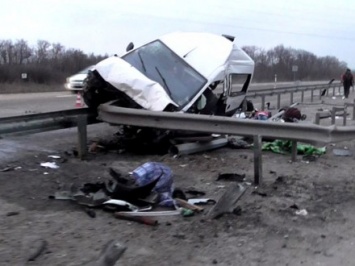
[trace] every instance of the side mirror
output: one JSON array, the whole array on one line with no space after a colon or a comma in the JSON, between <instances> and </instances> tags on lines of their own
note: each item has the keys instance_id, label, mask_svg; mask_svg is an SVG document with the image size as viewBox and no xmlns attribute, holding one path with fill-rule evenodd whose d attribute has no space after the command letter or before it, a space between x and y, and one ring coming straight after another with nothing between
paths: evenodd
<instances>
[{"instance_id":1,"label":"side mirror","mask_svg":"<svg viewBox=\"0 0 355 266\"><path fill-rule=\"evenodd\" d=\"M234 41L235 37L231 35L223 34L221 35L226 38L232 42Z\"/></svg>"},{"instance_id":2,"label":"side mirror","mask_svg":"<svg viewBox=\"0 0 355 266\"><path fill-rule=\"evenodd\" d=\"M134 46L133 42L131 42L127 45L126 49L126 53L127 52L133 49L134 47Z\"/></svg>"}]
</instances>

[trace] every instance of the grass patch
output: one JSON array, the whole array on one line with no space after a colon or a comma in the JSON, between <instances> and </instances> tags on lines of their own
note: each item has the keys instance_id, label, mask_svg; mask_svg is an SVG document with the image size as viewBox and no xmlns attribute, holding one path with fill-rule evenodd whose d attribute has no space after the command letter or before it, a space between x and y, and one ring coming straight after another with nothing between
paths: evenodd
<instances>
[{"instance_id":1,"label":"grass patch","mask_svg":"<svg viewBox=\"0 0 355 266\"><path fill-rule=\"evenodd\" d=\"M46 92L51 92L64 91L65 89L63 84L40 84L29 82L18 82L14 83L0 83L0 94L22 93L27 93Z\"/></svg>"}]
</instances>

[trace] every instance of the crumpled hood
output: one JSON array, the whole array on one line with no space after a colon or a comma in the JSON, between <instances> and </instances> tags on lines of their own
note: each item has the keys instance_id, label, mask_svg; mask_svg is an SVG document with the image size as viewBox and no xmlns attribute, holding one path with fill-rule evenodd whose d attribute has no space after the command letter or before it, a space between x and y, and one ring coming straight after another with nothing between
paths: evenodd
<instances>
[{"instance_id":1,"label":"crumpled hood","mask_svg":"<svg viewBox=\"0 0 355 266\"><path fill-rule=\"evenodd\" d=\"M158 83L148 78L135 68L121 58L113 56L98 63L95 67L95 69L105 81L124 93L145 109L153 111L162 111L170 104L177 106L171 99L163 87Z\"/></svg>"}]
</instances>

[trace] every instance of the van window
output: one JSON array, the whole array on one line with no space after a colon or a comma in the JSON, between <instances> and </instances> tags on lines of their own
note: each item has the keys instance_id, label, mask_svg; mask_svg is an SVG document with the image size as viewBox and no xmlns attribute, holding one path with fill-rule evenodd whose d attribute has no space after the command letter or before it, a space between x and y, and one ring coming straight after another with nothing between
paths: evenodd
<instances>
[{"instance_id":1,"label":"van window","mask_svg":"<svg viewBox=\"0 0 355 266\"><path fill-rule=\"evenodd\" d=\"M133 66L150 79L156 81L163 87L174 102L179 105L180 109L190 102L193 97L199 92L207 81L204 77L189 65L181 58L160 41L154 41L131 52L123 56L122 58Z\"/></svg>"},{"instance_id":2,"label":"van window","mask_svg":"<svg viewBox=\"0 0 355 266\"><path fill-rule=\"evenodd\" d=\"M241 94L245 94L249 85L251 77L251 75L249 74L236 74L234 73L229 75L228 86L229 84L228 96L232 97L237 96Z\"/></svg>"}]
</instances>

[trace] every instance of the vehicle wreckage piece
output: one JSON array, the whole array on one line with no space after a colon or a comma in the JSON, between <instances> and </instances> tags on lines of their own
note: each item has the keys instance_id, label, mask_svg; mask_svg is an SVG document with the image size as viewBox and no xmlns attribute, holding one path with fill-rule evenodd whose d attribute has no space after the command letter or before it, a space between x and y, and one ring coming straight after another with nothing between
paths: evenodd
<instances>
[{"instance_id":1,"label":"vehicle wreckage piece","mask_svg":"<svg viewBox=\"0 0 355 266\"><path fill-rule=\"evenodd\" d=\"M87 263L83 265L86 266L112 266L116 265L116 263L120 258L126 250L127 248L123 243L113 240L111 240L105 244L98 258Z\"/></svg>"},{"instance_id":2,"label":"vehicle wreckage piece","mask_svg":"<svg viewBox=\"0 0 355 266\"><path fill-rule=\"evenodd\" d=\"M229 187L213 207L212 207L207 215L210 219L215 219L221 217L223 214L228 213L232 213L238 200L240 199L249 187L242 185L239 183L232 183Z\"/></svg>"},{"instance_id":3,"label":"vehicle wreckage piece","mask_svg":"<svg viewBox=\"0 0 355 266\"><path fill-rule=\"evenodd\" d=\"M158 225L158 221L149 217L141 217L131 216L124 214L123 214L120 212L115 212L114 215L115 218L125 220L137 222L142 224L154 226Z\"/></svg>"},{"instance_id":4,"label":"vehicle wreckage piece","mask_svg":"<svg viewBox=\"0 0 355 266\"><path fill-rule=\"evenodd\" d=\"M148 211L152 209L152 206L149 206L145 208L140 208L126 201L113 199L111 199L109 200L104 202L103 205L103 206L105 210L118 211L122 210L139 211Z\"/></svg>"},{"instance_id":5,"label":"vehicle wreckage piece","mask_svg":"<svg viewBox=\"0 0 355 266\"><path fill-rule=\"evenodd\" d=\"M197 32L175 32L163 36L140 47L130 50L121 57L114 56L99 62L89 74L84 87L84 100L89 107L96 108L101 104L116 99L115 106L143 109L154 111L173 111L230 116L234 114L244 101L254 70L254 62L243 50L238 47L234 39L209 33ZM220 83L224 89L220 97L213 92Z\"/></svg>"},{"instance_id":6,"label":"vehicle wreckage piece","mask_svg":"<svg viewBox=\"0 0 355 266\"><path fill-rule=\"evenodd\" d=\"M216 139L209 142L197 142L178 144L171 147L170 152L176 155L186 155L205 151L220 148L225 146L228 144L228 140L225 138L218 138L220 139Z\"/></svg>"}]
</instances>

